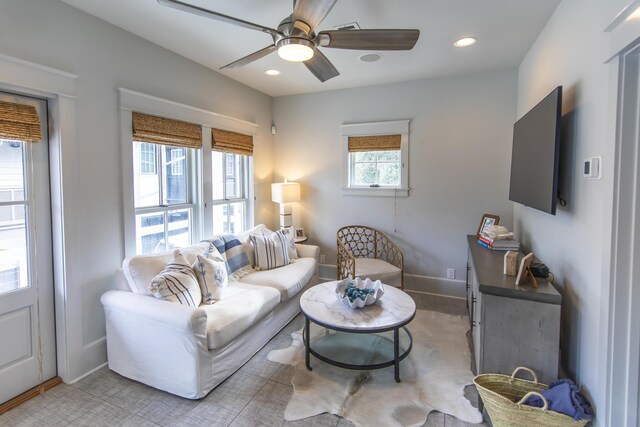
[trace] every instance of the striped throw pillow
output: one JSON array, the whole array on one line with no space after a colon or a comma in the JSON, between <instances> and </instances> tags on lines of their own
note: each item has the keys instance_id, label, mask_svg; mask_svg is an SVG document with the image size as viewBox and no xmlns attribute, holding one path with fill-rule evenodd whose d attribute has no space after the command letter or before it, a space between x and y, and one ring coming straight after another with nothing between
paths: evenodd
<instances>
[{"instance_id":1,"label":"striped throw pillow","mask_svg":"<svg viewBox=\"0 0 640 427\"><path fill-rule=\"evenodd\" d=\"M206 241L211 243L213 247L223 258L226 264L228 275L230 281L236 281L249 274L254 271L248 255L239 239L232 235L220 235ZM210 251L206 251L205 256L209 257Z\"/></svg>"},{"instance_id":2,"label":"striped throw pillow","mask_svg":"<svg viewBox=\"0 0 640 427\"><path fill-rule=\"evenodd\" d=\"M156 298L189 306L197 307L201 304L202 298L199 284L196 275L188 262L179 250L173 251L173 258L164 268L160 273L153 278L149 287L150 293Z\"/></svg>"},{"instance_id":3,"label":"striped throw pillow","mask_svg":"<svg viewBox=\"0 0 640 427\"><path fill-rule=\"evenodd\" d=\"M261 270L268 270L290 264L288 249L288 240L280 230L269 235L260 236L258 235L250 236L251 241L254 246L256 269Z\"/></svg>"}]
</instances>

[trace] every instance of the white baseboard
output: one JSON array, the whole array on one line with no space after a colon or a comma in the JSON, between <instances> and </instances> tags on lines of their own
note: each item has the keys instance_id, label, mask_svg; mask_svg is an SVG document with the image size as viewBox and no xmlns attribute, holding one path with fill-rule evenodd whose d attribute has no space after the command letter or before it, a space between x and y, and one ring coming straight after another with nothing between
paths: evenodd
<instances>
[{"instance_id":1,"label":"white baseboard","mask_svg":"<svg viewBox=\"0 0 640 427\"><path fill-rule=\"evenodd\" d=\"M108 362L104 362L104 363L87 372L67 383L68 384L73 384L79 381L95 372L108 365Z\"/></svg>"},{"instance_id":2,"label":"white baseboard","mask_svg":"<svg viewBox=\"0 0 640 427\"><path fill-rule=\"evenodd\" d=\"M405 290L435 295L462 299L466 299L466 285L465 281L448 279L439 277L410 274L405 273L404 277L405 283ZM319 269L319 281L327 281L336 280L337 269L335 265L320 264Z\"/></svg>"}]
</instances>

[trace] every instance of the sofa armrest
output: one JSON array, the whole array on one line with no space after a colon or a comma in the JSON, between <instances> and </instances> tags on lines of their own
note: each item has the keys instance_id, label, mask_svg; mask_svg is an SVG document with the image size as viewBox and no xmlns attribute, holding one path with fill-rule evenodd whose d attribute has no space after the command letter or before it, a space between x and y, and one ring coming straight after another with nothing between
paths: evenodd
<instances>
[{"instance_id":1,"label":"sofa armrest","mask_svg":"<svg viewBox=\"0 0 640 427\"><path fill-rule=\"evenodd\" d=\"M151 323L174 329L178 329L195 334L204 334L206 337L206 312L201 309L158 299L148 296L126 291L112 290L102 295L101 301L106 311L125 313L129 316L139 319L140 322Z\"/></svg>"},{"instance_id":2,"label":"sofa armrest","mask_svg":"<svg viewBox=\"0 0 640 427\"><path fill-rule=\"evenodd\" d=\"M207 316L204 310L125 291L111 290L102 295L101 300L104 308L106 321L108 363L110 369L124 376L183 397L194 399L203 397L210 388L212 366L210 359L207 342Z\"/></svg>"},{"instance_id":3,"label":"sofa armrest","mask_svg":"<svg viewBox=\"0 0 640 427\"><path fill-rule=\"evenodd\" d=\"M300 244L296 244L296 250L299 257L304 258L315 258L319 262L320 249L319 246L313 245Z\"/></svg>"}]
</instances>

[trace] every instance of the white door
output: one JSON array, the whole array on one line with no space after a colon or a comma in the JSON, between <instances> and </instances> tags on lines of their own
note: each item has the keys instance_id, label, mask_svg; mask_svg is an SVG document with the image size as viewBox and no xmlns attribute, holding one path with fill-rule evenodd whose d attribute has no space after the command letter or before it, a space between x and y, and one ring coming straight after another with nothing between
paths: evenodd
<instances>
[{"instance_id":1,"label":"white door","mask_svg":"<svg viewBox=\"0 0 640 427\"><path fill-rule=\"evenodd\" d=\"M51 378L56 377L56 364L51 235L51 224L47 124L47 101L0 92L0 101L34 105L39 115L43 136L40 142L11 141L0 139L0 403L5 402Z\"/></svg>"}]
</instances>

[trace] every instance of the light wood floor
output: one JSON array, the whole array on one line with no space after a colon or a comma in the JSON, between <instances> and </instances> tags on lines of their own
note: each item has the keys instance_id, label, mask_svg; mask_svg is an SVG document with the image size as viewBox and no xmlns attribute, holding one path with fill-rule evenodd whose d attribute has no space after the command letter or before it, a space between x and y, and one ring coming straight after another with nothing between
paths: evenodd
<instances>
[{"instance_id":1,"label":"light wood floor","mask_svg":"<svg viewBox=\"0 0 640 427\"><path fill-rule=\"evenodd\" d=\"M293 392L291 382L294 368L267 361L267 355L270 350L287 347L291 343L290 333L302 327L303 319L300 315L277 335L258 353L238 371L203 399L196 401L183 399L130 380L103 368L73 385L60 385L0 416L0 426L128 426L137 426L288 426L341 427L353 425L346 420L334 415L325 414L295 422L286 422L283 416L284 410ZM411 293L419 308L454 314L466 315L465 301L423 294ZM432 411L425 425L453 427L472 426L448 415ZM470 386L465 390L465 394L472 404L477 405L477 394L474 387Z\"/></svg>"}]
</instances>

